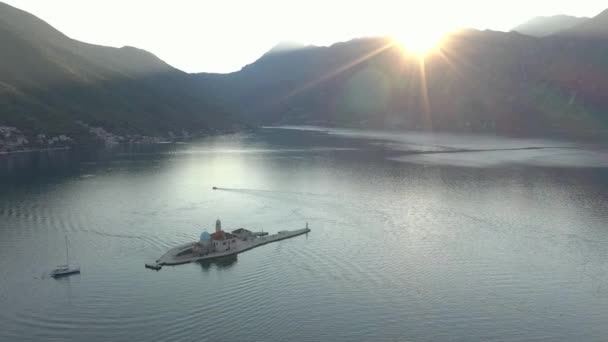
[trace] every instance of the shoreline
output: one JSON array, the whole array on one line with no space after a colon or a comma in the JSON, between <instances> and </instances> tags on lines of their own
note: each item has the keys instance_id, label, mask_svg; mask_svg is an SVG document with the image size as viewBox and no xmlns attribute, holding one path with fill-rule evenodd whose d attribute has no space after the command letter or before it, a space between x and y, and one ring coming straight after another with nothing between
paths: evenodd
<instances>
[{"instance_id":1,"label":"shoreline","mask_svg":"<svg viewBox=\"0 0 608 342\"><path fill-rule=\"evenodd\" d=\"M21 153L45 152L61 150L69 150L72 148L68 146L64 146L66 147L56 147L40 148L24 149L20 150L0 151L0 155L23 154Z\"/></svg>"},{"instance_id":2,"label":"shoreline","mask_svg":"<svg viewBox=\"0 0 608 342\"><path fill-rule=\"evenodd\" d=\"M152 137L157 141L133 141L119 142L111 144L102 143L96 144L74 144L70 146L35 148L29 148L10 150L0 150L0 156L6 156L16 154L21 154L39 152L45 152L77 149L82 148L110 147L117 146L140 145L154 145L173 144L182 143L185 141L191 141L195 139L200 138L223 135L232 134L247 131L245 130L226 130L228 131L214 132L210 133L193 135L189 137L183 137L175 138L172 140L165 137Z\"/></svg>"},{"instance_id":3,"label":"shoreline","mask_svg":"<svg viewBox=\"0 0 608 342\"><path fill-rule=\"evenodd\" d=\"M568 131L564 129L558 129L548 130L543 133L539 132L535 133L522 131L518 132L501 132L489 130L443 129L438 129L434 130L415 128L399 127L388 128L388 127L356 125L338 125L330 123L321 123L317 124L278 124L262 125L258 127L261 129L278 129L302 131L310 131L322 133L330 133L341 130L355 130L363 132L379 132L395 134L426 134L476 136L512 139L541 140L548 140L584 144L596 144L603 145L608 143L608 129L604 129L581 131Z\"/></svg>"}]
</instances>

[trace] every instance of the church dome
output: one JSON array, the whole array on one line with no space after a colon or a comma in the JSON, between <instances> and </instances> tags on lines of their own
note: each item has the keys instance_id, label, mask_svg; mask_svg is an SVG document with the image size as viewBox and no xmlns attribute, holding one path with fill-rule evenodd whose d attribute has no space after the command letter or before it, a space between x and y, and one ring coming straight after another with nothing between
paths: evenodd
<instances>
[{"instance_id":1,"label":"church dome","mask_svg":"<svg viewBox=\"0 0 608 342\"><path fill-rule=\"evenodd\" d=\"M206 241L211 240L211 236L210 235L207 231L203 231L200 236L200 240L202 241Z\"/></svg>"}]
</instances>

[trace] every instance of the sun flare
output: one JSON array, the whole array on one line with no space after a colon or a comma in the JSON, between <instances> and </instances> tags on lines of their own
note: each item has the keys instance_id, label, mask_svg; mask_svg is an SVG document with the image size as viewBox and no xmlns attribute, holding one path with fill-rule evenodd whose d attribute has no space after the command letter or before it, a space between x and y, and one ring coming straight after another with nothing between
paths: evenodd
<instances>
[{"instance_id":1,"label":"sun flare","mask_svg":"<svg viewBox=\"0 0 608 342\"><path fill-rule=\"evenodd\" d=\"M419 57L423 57L434 51L437 51L440 47L445 35L443 32L428 30L422 30L410 30L393 36L394 41L406 52L415 54Z\"/></svg>"}]
</instances>

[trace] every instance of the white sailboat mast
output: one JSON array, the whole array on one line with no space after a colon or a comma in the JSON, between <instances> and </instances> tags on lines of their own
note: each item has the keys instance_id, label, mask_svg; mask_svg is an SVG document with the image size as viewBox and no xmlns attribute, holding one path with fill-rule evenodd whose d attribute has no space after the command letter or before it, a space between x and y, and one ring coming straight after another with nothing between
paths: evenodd
<instances>
[{"instance_id":1,"label":"white sailboat mast","mask_svg":"<svg viewBox=\"0 0 608 342\"><path fill-rule=\"evenodd\" d=\"M68 244L67 235L65 236L66 252L66 265L70 266L69 265L69 259Z\"/></svg>"}]
</instances>

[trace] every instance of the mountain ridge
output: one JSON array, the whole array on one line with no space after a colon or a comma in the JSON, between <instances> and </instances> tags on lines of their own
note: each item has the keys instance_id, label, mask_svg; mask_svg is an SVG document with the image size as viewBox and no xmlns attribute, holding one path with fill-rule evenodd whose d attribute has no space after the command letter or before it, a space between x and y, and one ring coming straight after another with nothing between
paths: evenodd
<instances>
[{"instance_id":1,"label":"mountain ridge","mask_svg":"<svg viewBox=\"0 0 608 342\"><path fill-rule=\"evenodd\" d=\"M567 37L583 38L592 39L608 39L608 8L597 15L579 24L572 27L555 33L557 35Z\"/></svg>"},{"instance_id":2,"label":"mountain ridge","mask_svg":"<svg viewBox=\"0 0 608 342\"><path fill-rule=\"evenodd\" d=\"M12 47L3 51L3 58L0 62L0 126L17 128L31 143L36 136L65 136L76 142L89 142L106 139L93 133L92 127L103 129L119 140L132 140L137 136L165 137L186 131L190 134L228 128L235 124L234 120L221 106L194 83L191 76L169 65L151 53L134 47L106 47L77 41L70 38L35 16L0 2L0 45ZM0 146L4 137L0 136Z\"/></svg>"},{"instance_id":3,"label":"mountain ridge","mask_svg":"<svg viewBox=\"0 0 608 342\"><path fill-rule=\"evenodd\" d=\"M605 60L608 61L608 45L596 45L594 41L552 36L541 39L520 34L468 29L452 34L441 49L441 54L427 57L424 64L426 80L420 76L420 65L417 56L404 54L403 49L386 37L362 39L266 58L261 58L238 72L223 76L215 75L212 79L204 74L199 75L199 81L209 85L214 95L233 105L231 110L240 114L244 119L263 124L316 124L366 127L468 131L512 135L564 135L581 137L606 134L608 103L601 94L608 91ZM424 103L423 95L428 96L428 103ZM425 86L427 94L420 93Z\"/></svg>"},{"instance_id":4,"label":"mountain ridge","mask_svg":"<svg viewBox=\"0 0 608 342\"><path fill-rule=\"evenodd\" d=\"M573 27L591 19L586 17L577 17L566 15L556 15L554 16L537 16L511 29L511 31L514 31L531 36L538 37L545 37Z\"/></svg>"},{"instance_id":5,"label":"mountain ridge","mask_svg":"<svg viewBox=\"0 0 608 342\"><path fill-rule=\"evenodd\" d=\"M538 38L515 32L467 29L451 33L438 50L423 59L405 50L389 37L366 37L324 46L278 45L239 71L227 74L188 74L169 65L150 52L133 47L105 47L73 40L31 14L0 3L0 45L12 47L5 50L0 65L0 151L15 127L31 142L43 135L54 141L88 142L98 140L113 141L139 141L144 136L160 138L228 130L245 125L302 124L479 132L498 134L540 136L560 134L573 137L608 136L608 44L604 35L584 37L554 34ZM589 20L597 33L608 16L608 10Z\"/></svg>"}]
</instances>

